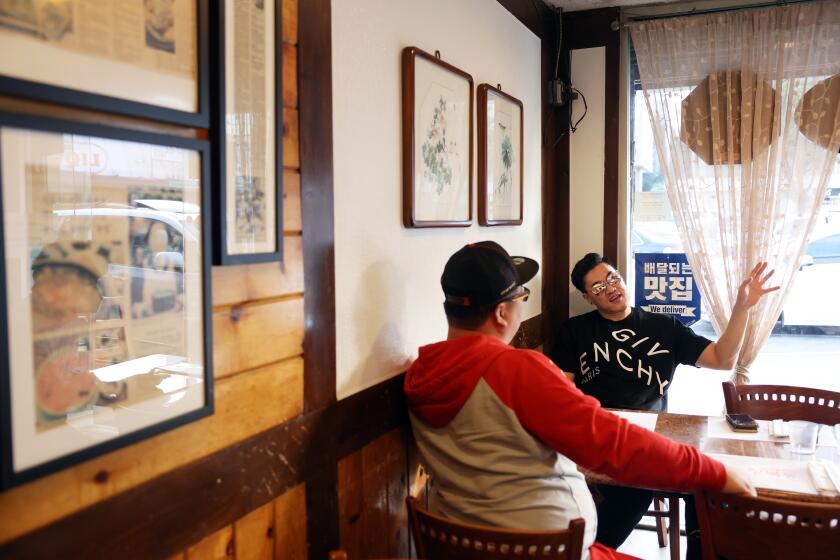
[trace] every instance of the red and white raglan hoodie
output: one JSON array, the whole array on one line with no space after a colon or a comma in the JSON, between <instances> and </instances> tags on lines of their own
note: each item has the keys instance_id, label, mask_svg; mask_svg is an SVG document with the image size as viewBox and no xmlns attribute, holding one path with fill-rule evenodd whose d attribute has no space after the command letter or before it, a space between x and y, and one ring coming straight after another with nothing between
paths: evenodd
<instances>
[{"instance_id":1,"label":"red and white raglan hoodie","mask_svg":"<svg viewBox=\"0 0 840 560\"><path fill-rule=\"evenodd\" d=\"M577 465L605 474L626 485L684 490L703 489L720 492L727 478L723 465L686 445L682 445L633 424L601 408L597 400L581 393L546 356L535 351L516 349L492 337L478 334L422 347L406 376L404 386L416 441L435 483L429 500L432 511L463 522L515 529L547 530L567 527L570 520L582 517L585 521L584 558L589 558L597 527L596 509L583 475L577 470ZM610 557L611 550L596 544L591 551L592 559Z\"/></svg>"}]
</instances>

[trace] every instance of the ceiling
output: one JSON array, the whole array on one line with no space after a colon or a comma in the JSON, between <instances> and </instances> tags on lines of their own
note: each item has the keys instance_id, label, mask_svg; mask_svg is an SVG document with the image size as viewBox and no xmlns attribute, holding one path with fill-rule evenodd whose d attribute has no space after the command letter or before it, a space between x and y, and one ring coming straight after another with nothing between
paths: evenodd
<instances>
[{"instance_id":1,"label":"ceiling","mask_svg":"<svg viewBox=\"0 0 840 560\"><path fill-rule=\"evenodd\" d=\"M573 11L622 6L632 6L658 4L675 3L681 0L543 0L548 4L561 8L565 11Z\"/></svg>"}]
</instances>

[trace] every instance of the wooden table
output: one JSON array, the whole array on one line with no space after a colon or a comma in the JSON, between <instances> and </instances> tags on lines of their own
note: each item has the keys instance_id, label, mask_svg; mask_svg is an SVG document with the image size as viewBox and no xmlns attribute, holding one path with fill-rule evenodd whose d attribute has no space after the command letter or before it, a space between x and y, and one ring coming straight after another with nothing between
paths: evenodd
<instances>
[{"instance_id":1,"label":"wooden table","mask_svg":"<svg viewBox=\"0 0 840 560\"><path fill-rule=\"evenodd\" d=\"M708 417L668 413L659 413L655 429L656 433L678 442L690 445L705 453L711 453L777 459L790 459L795 460L803 456L791 453L789 442L755 441L707 437ZM761 496L773 497L827 503L840 503L840 497L806 494L757 487L757 493ZM830 461L835 460L837 450L832 447L818 446L815 454L807 457L823 458ZM605 475L581 469L586 475L587 481L591 483L618 484Z\"/></svg>"}]
</instances>

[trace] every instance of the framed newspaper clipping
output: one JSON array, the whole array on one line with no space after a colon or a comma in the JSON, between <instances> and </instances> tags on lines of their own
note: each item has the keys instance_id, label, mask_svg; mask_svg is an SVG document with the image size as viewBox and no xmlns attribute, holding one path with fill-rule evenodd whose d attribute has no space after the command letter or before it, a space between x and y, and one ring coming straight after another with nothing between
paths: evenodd
<instances>
[{"instance_id":1,"label":"framed newspaper clipping","mask_svg":"<svg viewBox=\"0 0 840 560\"><path fill-rule=\"evenodd\" d=\"M222 0L215 5L212 25L214 44L212 55L214 103L212 120L216 187L215 211L214 264L220 265L265 262L282 260L282 85L281 0Z\"/></svg>"},{"instance_id":2,"label":"framed newspaper clipping","mask_svg":"<svg viewBox=\"0 0 840 560\"><path fill-rule=\"evenodd\" d=\"M480 84L477 89L478 123L478 214L479 224L483 226L512 225L521 225L523 221L523 106L521 101L501 91L500 87L493 87L488 84Z\"/></svg>"},{"instance_id":3,"label":"framed newspaper clipping","mask_svg":"<svg viewBox=\"0 0 840 560\"><path fill-rule=\"evenodd\" d=\"M0 0L0 52L11 54L0 57L0 94L63 104L197 127L207 127L209 122L208 35L207 2L196 0L141 0L114 2L82 0Z\"/></svg>"},{"instance_id":4,"label":"framed newspaper clipping","mask_svg":"<svg viewBox=\"0 0 840 560\"><path fill-rule=\"evenodd\" d=\"M213 412L208 222L209 144L203 141L0 112L0 190L2 197L0 248L0 486L8 488L208 415Z\"/></svg>"},{"instance_id":5,"label":"framed newspaper clipping","mask_svg":"<svg viewBox=\"0 0 840 560\"><path fill-rule=\"evenodd\" d=\"M438 53L431 55L416 47L406 47L402 53L402 100L403 212L404 227L468 227L472 222L473 102L473 79L469 74L443 61Z\"/></svg>"}]
</instances>

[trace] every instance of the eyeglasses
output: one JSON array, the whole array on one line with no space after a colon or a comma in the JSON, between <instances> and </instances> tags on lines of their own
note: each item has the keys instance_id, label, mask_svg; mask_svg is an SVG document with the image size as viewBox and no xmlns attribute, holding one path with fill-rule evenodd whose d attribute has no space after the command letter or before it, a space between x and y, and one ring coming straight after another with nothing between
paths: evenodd
<instances>
[{"instance_id":1,"label":"eyeglasses","mask_svg":"<svg viewBox=\"0 0 840 560\"><path fill-rule=\"evenodd\" d=\"M530 289L524 286L521 286L522 292L518 293L509 299L503 301L512 302L521 301L525 302L528 300L530 293Z\"/></svg>"},{"instance_id":2,"label":"eyeglasses","mask_svg":"<svg viewBox=\"0 0 840 560\"><path fill-rule=\"evenodd\" d=\"M611 286L616 286L621 282L622 278L620 274L616 272L610 272L607 276L604 281L595 282L590 289L593 295L597 296L606 290L608 285Z\"/></svg>"}]
</instances>

